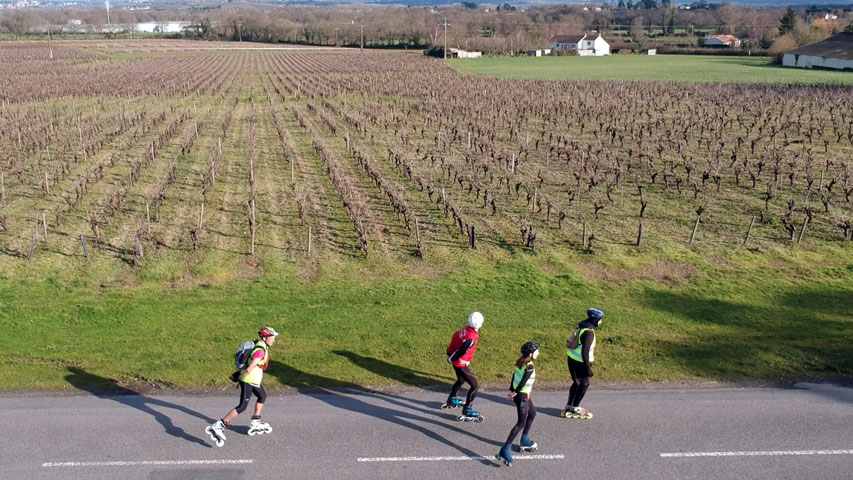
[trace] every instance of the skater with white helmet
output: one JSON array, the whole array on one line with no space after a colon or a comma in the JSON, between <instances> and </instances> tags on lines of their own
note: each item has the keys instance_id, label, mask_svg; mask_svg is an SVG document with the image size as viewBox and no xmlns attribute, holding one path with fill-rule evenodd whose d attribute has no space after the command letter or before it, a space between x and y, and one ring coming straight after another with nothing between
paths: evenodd
<instances>
[{"instance_id":1,"label":"skater with white helmet","mask_svg":"<svg viewBox=\"0 0 853 480\"><path fill-rule=\"evenodd\" d=\"M480 422L484 419L479 413L473 409L472 404L480 387L475 376L471 371L469 367L475 353L479 337L479 329L483 326L484 318L480 312L472 312L468 318L468 324L453 335L451 342L446 352L448 356L447 361L452 364L457 377L457 380L452 387L450 394L446 403L442 405L443 409L460 407L464 402L456 396L464 383L468 383L469 387L462 414L457 419L461 421L475 421Z\"/></svg>"},{"instance_id":2,"label":"skater with white helmet","mask_svg":"<svg viewBox=\"0 0 853 480\"><path fill-rule=\"evenodd\" d=\"M259 339L250 351L248 365L232 375L231 379L240 383L240 400L238 406L229 411L226 416L207 427L206 431L218 447L224 446L225 438L224 431L233 419L246 410L252 395L257 398L249 430L249 435L269 433L273 430L269 424L261 421L261 415L267 395L262 385L263 375L269 364L269 349L275 342L278 333L272 327L264 327L258 331Z\"/></svg>"},{"instance_id":3,"label":"skater with white helmet","mask_svg":"<svg viewBox=\"0 0 853 480\"><path fill-rule=\"evenodd\" d=\"M510 392L507 398L515 403L517 410L517 423L513 426L505 443L496 457L506 465L511 467L513 460L510 447L520 431L522 435L519 444L520 452L529 452L536 451L538 447L537 443L531 441L528 435L532 424L536 416L536 411L531 396L532 388L535 381L535 369L533 361L538 357L540 344L535 342L527 342L521 348L521 356L515 363L515 371L510 386Z\"/></svg>"},{"instance_id":4,"label":"skater with white helmet","mask_svg":"<svg viewBox=\"0 0 853 480\"><path fill-rule=\"evenodd\" d=\"M592 366L596 341L595 329L601 326L604 316L603 310L591 307L587 312L587 319L579 324L572 336L566 343L568 350L568 367L572 380L567 403L560 416L567 418L581 418L588 419L593 417L592 413L579 406L590 384L590 379L594 374Z\"/></svg>"}]
</instances>

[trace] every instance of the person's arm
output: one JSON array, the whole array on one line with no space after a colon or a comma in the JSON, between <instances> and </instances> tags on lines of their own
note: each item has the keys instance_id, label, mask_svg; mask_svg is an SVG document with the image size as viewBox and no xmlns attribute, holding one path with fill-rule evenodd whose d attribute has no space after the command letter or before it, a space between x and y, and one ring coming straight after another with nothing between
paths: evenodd
<instances>
[{"instance_id":1,"label":"person's arm","mask_svg":"<svg viewBox=\"0 0 853 480\"><path fill-rule=\"evenodd\" d=\"M265 354L264 350L260 350L255 353L253 357L251 362L244 372L239 376L240 381L247 376L255 368L256 368L263 358Z\"/></svg>"},{"instance_id":2,"label":"person's arm","mask_svg":"<svg viewBox=\"0 0 853 480\"><path fill-rule=\"evenodd\" d=\"M593 370L591 364L589 360L589 354L592 343L594 339L594 330L586 330L582 336L581 341L583 346L582 351L582 357L583 361L586 366L588 372L588 376L592 377L594 375Z\"/></svg>"},{"instance_id":3,"label":"person's arm","mask_svg":"<svg viewBox=\"0 0 853 480\"><path fill-rule=\"evenodd\" d=\"M449 357L448 361L451 363L457 360L463 356L474 344L474 340L469 339L462 342L461 346Z\"/></svg>"}]
</instances>

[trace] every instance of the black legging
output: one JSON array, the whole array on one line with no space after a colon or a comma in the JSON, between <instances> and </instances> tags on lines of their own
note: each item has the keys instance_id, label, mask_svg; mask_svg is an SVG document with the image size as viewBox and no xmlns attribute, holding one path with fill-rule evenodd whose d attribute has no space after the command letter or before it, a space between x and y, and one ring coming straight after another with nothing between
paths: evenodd
<instances>
[{"instance_id":1,"label":"black legging","mask_svg":"<svg viewBox=\"0 0 853 480\"><path fill-rule=\"evenodd\" d=\"M536 416L536 411L532 401L526 394L518 393L513 399L517 407L517 411L518 419L516 424L512 429L506 441L507 445L512 444L519 432L523 429L522 435L527 435Z\"/></svg>"},{"instance_id":2,"label":"black legging","mask_svg":"<svg viewBox=\"0 0 853 480\"><path fill-rule=\"evenodd\" d=\"M238 414L244 412L247 408L252 395L257 396L257 404L265 404L266 394L263 386L254 386L244 382L240 382L241 392L240 401L239 405L235 408Z\"/></svg>"},{"instance_id":3,"label":"black legging","mask_svg":"<svg viewBox=\"0 0 853 480\"><path fill-rule=\"evenodd\" d=\"M585 363L576 361L568 357L568 367L573 382L570 388L567 404L569 406L578 407L588 388L590 383L587 368Z\"/></svg>"},{"instance_id":4,"label":"black legging","mask_svg":"<svg viewBox=\"0 0 853 480\"><path fill-rule=\"evenodd\" d=\"M470 405L476 397L479 386L477 379L467 366L463 367L459 367L453 366L458 380L453 384L449 397L455 397L458 393L463 383L468 383L470 386L466 400L466 405Z\"/></svg>"}]
</instances>

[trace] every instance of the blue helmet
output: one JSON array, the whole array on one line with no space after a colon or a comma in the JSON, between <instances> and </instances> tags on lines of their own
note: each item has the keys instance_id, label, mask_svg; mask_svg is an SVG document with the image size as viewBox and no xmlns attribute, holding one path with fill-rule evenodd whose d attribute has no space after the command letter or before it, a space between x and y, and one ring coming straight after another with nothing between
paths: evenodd
<instances>
[{"instance_id":1,"label":"blue helmet","mask_svg":"<svg viewBox=\"0 0 853 480\"><path fill-rule=\"evenodd\" d=\"M587 310L587 313L588 317L597 320L603 319L605 315L603 311L599 309L595 308L591 308Z\"/></svg>"}]
</instances>

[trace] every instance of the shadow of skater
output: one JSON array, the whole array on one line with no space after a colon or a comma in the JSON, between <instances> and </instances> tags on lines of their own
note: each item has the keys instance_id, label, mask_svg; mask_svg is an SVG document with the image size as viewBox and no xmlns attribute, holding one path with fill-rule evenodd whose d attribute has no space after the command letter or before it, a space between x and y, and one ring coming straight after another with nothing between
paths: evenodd
<instances>
[{"instance_id":1,"label":"shadow of skater","mask_svg":"<svg viewBox=\"0 0 853 480\"><path fill-rule=\"evenodd\" d=\"M354 384L334 381L328 378L311 374L273 360L266 374L275 376L284 385L296 388L301 393L311 395L329 405L350 412L355 412L365 415L416 431L437 442L450 446L469 457L481 457L482 455L449 440L435 431L439 428L466 435L487 444L498 446L503 444L459 428L447 422L419 415L416 412L439 416L438 413L406 403L411 401L403 397L381 393L376 393L370 396L383 401L388 405L374 405L357 398L372 393ZM498 466L495 462L484 459L479 461L485 465ZM431 429L415 422L426 423L436 428ZM336 385L333 387L321 387L325 385Z\"/></svg>"},{"instance_id":2,"label":"shadow of skater","mask_svg":"<svg viewBox=\"0 0 853 480\"><path fill-rule=\"evenodd\" d=\"M353 364L376 374L403 384L421 388L433 387L429 390L449 392L450 386L447 379L393 364L377 359L363 356L353 352L336 350L331 353L350 359ZM487 394L479 390L476 398L485 398L498 403L507 403L504 397ZM408 399L411 403L418 403L424 406L434 406L435 402L420 401Z\"/></svg>"},{"instance_id":3,"label":"shadow of skater","mask_svg":"<svg viewBox=\"0 0 853 480\"><path fill-rule=\"evenodd\" d=\"M154 409L153 407L163 407L173 409L183 413L203 420L207 423L213 423L213 419L180 405L141 395L137 392L117 385L109 379L92 374L76 367L67 367L68 374L65 378L71 385L78 389L92 394L100 398L109 399L151 415L162 425L168 434L206 447L212 448L206 441L185 432L182 428L175 426L168 416Z\"/></svg>"}]
</instances>

